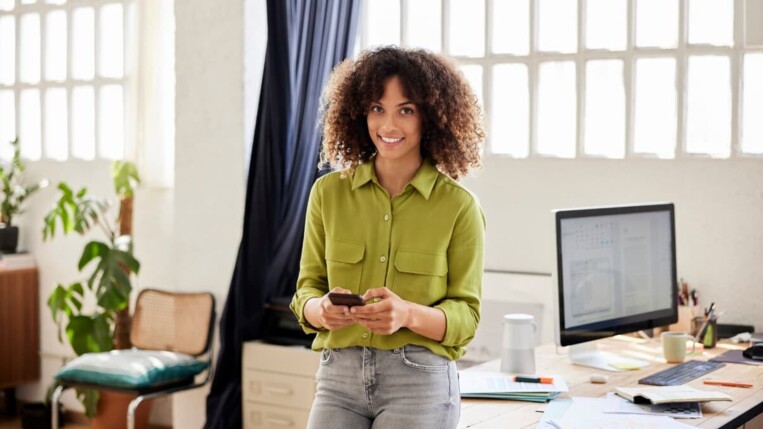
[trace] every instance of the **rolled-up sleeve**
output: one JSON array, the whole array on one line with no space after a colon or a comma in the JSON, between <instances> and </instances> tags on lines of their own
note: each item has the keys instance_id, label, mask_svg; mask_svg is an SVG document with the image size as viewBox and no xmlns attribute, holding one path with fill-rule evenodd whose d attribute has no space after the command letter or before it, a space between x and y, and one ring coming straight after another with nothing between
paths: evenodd
<instances>
[{"instance_id":1,"label":"rolled-up sleeve","mask_svg":"<svg viewBox=\"0 0 763 429\"><path fill-rule=\"evenodd\" d=\"M471 341L475 334L480 318L480 304L484 256L485 218L481 208L474 196L470 202L459 215L455 224L452 237L448 251L448 284L446 297L435 306L443 311L446 317L446 332L441 344L445 346L456 347L463 347Z\"/></svg>"},{"instance_id":2,"label":"rolled-up sleeve","mask_svg":"<svg viewBox=\"0 0 763 429\"><path fill-rule=\"evenodd\" d=\"M306 215L304 237L297 288L290 305L291 310L306 333L319 333L304 317L304 307L309 299L323 296L328 290L327 271L325 257L325 232L323 222L320 185L322 181L318 180L313 186L309 197Z\"/></svg>"}]
</instances>

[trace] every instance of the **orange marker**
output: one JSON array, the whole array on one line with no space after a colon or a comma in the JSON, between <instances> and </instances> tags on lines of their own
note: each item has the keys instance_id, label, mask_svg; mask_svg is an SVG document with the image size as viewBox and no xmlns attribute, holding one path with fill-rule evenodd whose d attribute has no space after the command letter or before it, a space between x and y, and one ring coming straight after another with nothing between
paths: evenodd
<instances>
[{"instance_id":1,"label":"orange marker","mask_svg":"<svg viewBox=\"0 0 763 429\"><path fill-rule=\"evenodd\" d=\"M716 385L721 386L734 387L749 388L753 386L753 384L749 383L736 382L720 381L709 380L705 380L703 384L710 385Z\"/></svg>"},{"instance_id":2,"label":"orange marker","mask_svg":"<svg viewBox=\"0 0 763 429\"><path fill-rule=\"evenodd\" d=\"M540 383L545 384L553 384L553 378L549 377L537 377L519 376L519 375L514 377L514 381L517 382Z\"/></svg>"}]
</instances>

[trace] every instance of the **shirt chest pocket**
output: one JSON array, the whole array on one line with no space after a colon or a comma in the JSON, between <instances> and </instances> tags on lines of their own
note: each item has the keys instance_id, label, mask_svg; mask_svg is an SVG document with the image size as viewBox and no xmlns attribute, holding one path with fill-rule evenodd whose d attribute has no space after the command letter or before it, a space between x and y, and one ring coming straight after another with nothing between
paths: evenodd
<instances>
[{"instance_id":1,"label":"shirt chest pocket","mask_svg":"<svg viewBox=\"0 0 763 429\"><path fill-rule=\"evenodd\" d=\"M445 297L447 289L447 274L448 270L447 255L439 253L431 253L407 250L399 250L396 255L395 264L395 276L393 282L393 291L404 299L425 305L432 305Z\"/></svg>"},{"instance_id":2,"label":"shirt chest pocket","mask_svg":"<svg viewBox=\"0 0 763 429\"><path fill-rule=\"evenodd\" d=\"M347 289L354 293L358 293L362 271L362 262L364 258L365 248L364 243L330 238L327 238L326 245L326 252L327 270L329 289L336 287Z\"/></svg>"}]
</instances>

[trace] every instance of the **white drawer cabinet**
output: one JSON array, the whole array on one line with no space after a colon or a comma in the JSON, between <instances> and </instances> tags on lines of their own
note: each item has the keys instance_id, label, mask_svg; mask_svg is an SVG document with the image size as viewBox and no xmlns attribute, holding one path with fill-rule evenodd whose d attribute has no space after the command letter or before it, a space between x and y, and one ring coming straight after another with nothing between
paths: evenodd
<instances>
[{"instance_id":1,"label":"white drawer cabinet","mask_svg":"<svg viewBox=\"0 0 763 429\"><path fill-rule=\"evenodd\" d=\"M275 428L305 428L315 392L315 374L319 366L320 354L304 347L272 345L253 341L244 344L242 364L242 377L243 415L244 429Z\"/></svg>"}]
</instances>

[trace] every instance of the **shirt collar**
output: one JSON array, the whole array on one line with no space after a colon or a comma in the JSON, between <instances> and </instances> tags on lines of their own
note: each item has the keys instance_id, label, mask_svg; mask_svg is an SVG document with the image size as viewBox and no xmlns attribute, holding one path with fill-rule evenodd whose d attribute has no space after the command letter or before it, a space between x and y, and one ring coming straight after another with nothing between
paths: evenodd
<instances>
[{"instance_id":1,"label":"shirt collar","mask_svg":"<svg viewBox=\"0 0 763 429\"><path fill-rule=\"evenodd\" d=\"M429 160L425 159L414 177L409 184L421 194L425 199L429 199L440 172L436 168ZM372 159L357 166L353 175L352 190L356 189L371 181L378 184L378 181L373 164L373 157Z\"/></svg>"}]
</instances>

